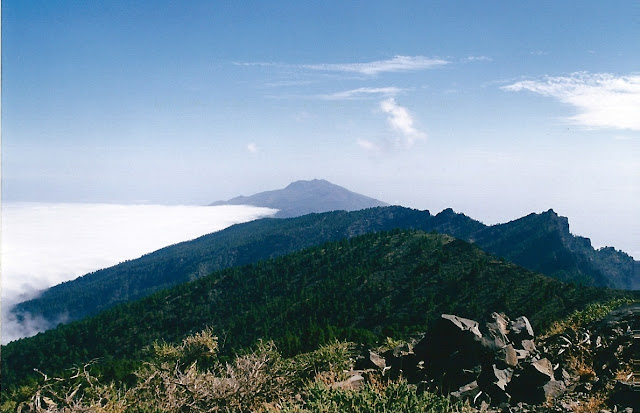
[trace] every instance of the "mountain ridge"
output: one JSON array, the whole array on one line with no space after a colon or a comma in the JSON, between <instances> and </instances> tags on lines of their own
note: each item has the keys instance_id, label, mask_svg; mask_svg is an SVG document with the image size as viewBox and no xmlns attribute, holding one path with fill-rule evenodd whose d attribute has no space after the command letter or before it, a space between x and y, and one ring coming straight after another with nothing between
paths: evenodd
<instances>
[{"instance_id":1,"label":"mountain ridge","mask_svg":"<svg viewBox=\"0 0 640 413\"><path fill-rule=\"evenodd\" d=\"M591 302L619 297L632 297L632 293L566 284L496 258L474 245L447 235L395 229L330 242L281 257L240 267L229 268L157 293L138 301L128 302L81 321L59 326L55 329L33 337L16 341L2 348L2 377L16 383L28 376L35 376L34 367L48 374L95 357L104 357L106 373L119 375L128 364L117 359L137 360L140 356L136 351L161 339L171 342L209 326L225 336L226 351L232 353L253 344L260 339L273 339L285 353L294 354L334 339L371 343L385 337L399 337L429 328L442 312L486 318L494 311L526 313L535 328L546 326L552 321Z\"/></svg>"},{"instance_id":2,"label":"mountain ridge","mask_svg":"<svg viewBox=\"0 0 640 413\"><path fill-rule=\"evenodd\" d=\"M267 218L233 226L221 231L167 247L115 266L94 272L48 289L40 297L19 304L11 310L20 322L20 317L39 316L54 326L58 323L61 315L67 315L69 320L76 320L99 312L119 303L139 299L159 290L200 278L214 271L276 257L329 241L334 241L367 233L402 228L444 233L473 242L484 250L535 271L566 282L617 288L634 289L638 284L638 264L629 256L614 249L594 250L588 239L570 235L567 218L558 216L552 209L540 214L534 213L511 222L490 226L448 209L434 216L427 211L421 211L395 206L374 208L353 212L337 211L284 219Z\"/></svg>"},{"instance_id":3,"label":"mountain ridge","mask_svg":"<svg viewBox=\"0 0 640 413\"><path fill-rule=\"evenodd\" d=\"M592 285L633 290L640 288L640 281L637 275L637 269L640 263L624 252L611 247L594 249L589 238L571 234L568 218L557 214L552 208L540 214L532 213L526 216L507 223L489 226L473 235L473 241L489 252L504 257L525 267L567 282L582 282L581 277L590 274ZM539 251L546 250L543 254L530 255L531 248ZM540 234L543 230L546 235L542 237L532 237L528 234Z\"/></svg>"},{"instance_id":4,"label":"mountain ridge","mask_svg":"<svg viewBox=\"0 0 640 413\"><path fill-rule=\"evenodd\" d=\"M248 196L239 196L226 201L216 201L209 206L230 205L248 205L278 209L274 217L279 218L289 218L314 213L320 213L338 210L353 211L367 208L390 205L379 200L356 193L323 179L315 179L311 180L299 180L291 183L283 189L266 191Z\"/></svg>"}]
</instances>

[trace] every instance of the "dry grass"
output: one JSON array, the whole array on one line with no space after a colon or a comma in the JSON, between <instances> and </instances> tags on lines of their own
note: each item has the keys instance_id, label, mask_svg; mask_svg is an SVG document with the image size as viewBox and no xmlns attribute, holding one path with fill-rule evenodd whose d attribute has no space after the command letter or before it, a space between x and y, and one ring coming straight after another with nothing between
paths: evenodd
<instances>
[{"instance_id":1,"label":"dry grass","mask_svg":"<svg viewBox=\"0 0 640 413\"><path fill-rule=\"evenodd\" d=\"M345 375L340 373L331 371L323 372L317 374L315 380L320 383L328 387L330 387L336 383L343 381L346 377Z\"/></svg>"},{"instance_id":2,"label":"dry grass","mask_svg":"<svg viewBox=\"0 0 640 413\"><path fill-rule=\"evenodd\" d=\"M571 357L568 361L568 367L576 373L579 378L581 382L586 382L594 380L596 376L596 373L591 362L588 361L583 358Z\"/></svg>"},{"instance_id":3,"label":"dry grass","mask_svg":"<svg viewBox=\"0 0 640 413\"><path fill-rule=\"evenodd\" d=\"M558 321L554 321L550 327L542 334L540 335L539 339L544 339L562 333L568 329L577 330L585 325L602 319L613 310L627 304L631 304L635 301L627 298L617 298L604 303L592 303L582 310L575 311L567 317Z\"/></svg>"},{"instance_id":4,"label":"dry grass","mask_svg":"<svg viewBox=\"0 0 640 413\"><path fill-rule=\"evenodd\" d=\"M575 413L591 413L598 412L605 407L605 398L601 395L597 394L592 396L585 400L579 401L571 407L571 411Z\"/></svg>"},{"instance_id":5,"label":"dry grass","mask_svg":"<svg viewBox=\"0 0 640 413\"><path fill-rule=\"evenodd\" d=\"M242 411L260 411L264 406L289 396L290 390L288 377L281 369L282 364L280 356L272 342L259 344L256 351L237 357L233 363L218 367L215 371L199 369L197 360L184 369L179 362L171 363L166 361L154 364L150 363L139 374L140 382L135 390L135 400L131 400L131 405L136 406L142 405L152 411L172 412L186 409L191 412ZM189 338L189 348L208 349L210 336L204 335L194 342L193 337Z\"/></svg>"},{"instance_id":6,"label":"dry grass","mask_svg":"<svg viewBox=\"0 0 640 413\"><path fill-rule=\"evenodd\" d=\"M90 363L76 369L74 374L67 379L51 378L43 374L43 380L28 402L22 404L15 410L19 413L33 412L38 413L77 413L84 412L107 413L123 413L127 410L126 392L118 391L113 384L107 385L100 384L89 372Z\"/></svg>"},{"instance_id":7,"label":"dry grass","mask_svg":"<svg viewBox=\"0 0 640 413\"><path fill-rule=\"evenodd\" d=\"M616 371L615 380L617 380L627 382L633 378L634 374L633 370L630 367L626 369L621 369Z\"/></svg>"},{"instance_id":8,"label":"dry grass","mask_svg":"<svg viewBox=\"0 0 640 413\"><path fill-rule=\"evenodd\" d=\"M129 389L117 388L114 384L104 385L91 375L89 365L78 368L76 372L65 377L50 378L44 375L38 386L28 389L29 401L19 406L4 404L1 411L57 413L95 412L99 413L144 412L245 412L278 411L283 402L294 400L309 383L318 380L326 384L334 383L346 378L344 371L350 367L351 344L338 342L326 345L313 352L299 355L292 359L283 359L273 342L260 342L253 351L238 356L230 363L221 363L217 358L218 342L211 330L207 329L188 337L178 344L159 342L151 346L152 360L144 364L136 373L138 379L136 385Z\"/></svg>"}]
</instances>

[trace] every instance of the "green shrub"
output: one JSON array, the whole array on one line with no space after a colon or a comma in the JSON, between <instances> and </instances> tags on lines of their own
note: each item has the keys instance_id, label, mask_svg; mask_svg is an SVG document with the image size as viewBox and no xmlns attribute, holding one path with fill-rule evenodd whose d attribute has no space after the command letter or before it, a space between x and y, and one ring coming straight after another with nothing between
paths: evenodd
<instances>
[{"instance_id":1,"label":"green shrub","mask_svg":"<svg viewBox=\"0 0 640 413\"><path fill-rule=\"evenodd\" d=\"M312 379L320 373L324 373L329 372L339 374L352 367L351 355L354 347L353 343L335 341L325 345L312 352L300 354L288 360L289 365L288 368L295 376L296 386L299 386Z\"/></svg>"},{"instance_id":2,"label":"green shrub","mask_svg":"<svg viewBox=\"0 0 640 413\"><path fill-rule=\"evenodd\" d=\"M359 390L353 390L337 389L320 382L316 382L309 386L306 395L302 400L287 404L282 408L282 413L340 413L344 412L361 413L416 412L465 412L470 410L466 405L451 402L448 398L431 393L417 393L415 386L410 385L403 381L396 381L383 385L367 384Z\"/></svg>"},{"instance_id":3,"label":"green shrub","mask_svg":"<svg viewBox=\"0 0 640 413\"><path fill-rule=\"evenodd\" d=\"M600 320L607 316L610 312L624 305L630 304L634 302L634 300L627 298L618 298L602 303L593 303L588 305L582 310L577 310L564 319L553 322L551 326L541 336L542 339L557 334L561 333L568 329L572 329L576 330L586 325L595 321Z\"/></svg>"}]
</instances>

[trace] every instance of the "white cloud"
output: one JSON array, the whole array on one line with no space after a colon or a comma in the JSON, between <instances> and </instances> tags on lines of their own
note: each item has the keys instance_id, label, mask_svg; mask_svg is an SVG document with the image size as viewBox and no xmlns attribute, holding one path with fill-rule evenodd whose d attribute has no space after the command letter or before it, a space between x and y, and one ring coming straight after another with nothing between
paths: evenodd
<instances>
[{"instance_id":1,"label":"white cloud","mask_svg":"<svg viewBox=\"0 0 640 413\"><path fill-rule=\"evenodd\" d=\"M270 82L265 84L266 87L271 87L275 88L282 87L303 86L308 85L313 83L312 81L308 80L280 80L282 81L278 81Z\"/></svg>"},{"instance_id":2,"label":"white cloud","mask_svg":"<svg viewBox=\"0 0 640 413\"><path fill-rule=\"evenodd\" d=\"M389 98L380 102L380 107L382 111L389 115L386 120L393 129L401 134L407 146L410 146L414 144L416 140L423 139L427 136L425 133L416 129L413 124L413 119L407 109L397 104L394 98Z\"/></svg>"},{"instance_id":3,"label":"white cloud","mask_svg":"<svg viewBox=\"0 0 640 413\"><path fill-rule=\"evenodd\" d=\"M241 66L245 66L249 67L253 66L264 67L276 67L287 66L283 64L275 62L233 62L234 65Z\"/></svg>"},{"instance_id":4,"label":"white cloud","mask_svg":"<svg viewBox=\"0 0 640 413\"><path fill-rule=\"evenodd\" d=\"M546 77L541 80L528 80L517 82L501 88L510 91L518 91L527 90L545 96L552 97L577 109L579 113L568 118L571 122L590 128L607 128L640 131L640 75L617 76L612 74L604 73L594 74L586 72L577 72L565 77Z\"/></svg>"},{"instance_id":5,"label":"white cloud","mask_svg":"<svg viewBox=\"0 0 640 413\"><path fill-rule=\"evenodd\" d=\"M318 96L323 99L332 100L342 100L355 99L363 96L370 95L381 95L393 96L399 93L404 90L399 88L393 87L374 88L370 87L364 87L325 95Z\"/></svg>"},{"instance_id":6,"label":"white cloud","mask_svg":"<svg viewBox=\"0 0 640 413\"><path fill-rule=\"evenodd\" d=\"M492 58L488 56L468 56L466 60L469 62L484 61L489 61L487 62L493 61L493 58Z\"/></svg>"},{"instance_id":7,"label":"white cloud","mask_svg":"<svg viewBox=\"0 0 640 413\"><path fill-rule=\"evenodd\" d=\"M25 315L25 322L19 324L8 310L17 303L37 296L41 290L99 269L111 266L128 259L132 259L166 246L225 228L236 223L244 222L273 214L276 210L247 206L172 206L148 205L80 204L3 203L2 208L2 343L42 331L47 326L42 319Z\"/></svg>"},{"instance_id":8,"label":"white cloud","mask_svg":"<svg viewBox=\"0 0 640 413\"><path fill-rule=\"evenodd\" d=\"M358 138L357 143L360 147L369 152L375 153L379 153L381 150L380 146L368 140L363 139L359 139Z\"/></svg>"},{"instance_id":9,"label":"white cloud","mask_svg":"<svg viewBox=\"0 0 640 413\"><path fill-rule=\"evenodd\" d=\"M375 75L385 72L401 72L422 70L449 64L450 61L438 58L429 58L422 56L396 56L391 59L371 62L359 63L325 64L319 64L301 65L301 67L308 69L321 71L340 72L357 73L367 75Z\"/></svg>"},{"instance_id":10,"label":"white cloud","mask_svg":"<svg viewBox=\"0 0 640 413\"><path fill-rule=\"evenodd\" d=\"M234 62L235 65L242 66L293 68L303 69L316 71L333 72L354 73L371 76L387 72L403 72L423 70L445 65L450 64L451 61L439 58L430 58L423 56L402 56L398 55L390 59L370 62L356 63L330 63L308 64L294 64L271 62Z\"/></svg>"},{"instance_id":11,"label":"white cloud","mask_svg":"<svg viewBox=\"0 0 640 413\"><path fill-rule=\"evenodd\" d=\"M247 144L247 150L252 153L257 153L259 149L257 145L255 143L251 142L252 143Z\"/></svg>"}]
</instances>

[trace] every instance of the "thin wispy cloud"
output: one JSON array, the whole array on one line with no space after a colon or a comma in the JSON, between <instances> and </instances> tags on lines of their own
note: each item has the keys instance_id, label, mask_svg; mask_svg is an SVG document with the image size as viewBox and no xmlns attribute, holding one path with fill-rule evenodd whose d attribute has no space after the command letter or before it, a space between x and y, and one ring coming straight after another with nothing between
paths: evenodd
<instances>
[{"instance_id":1,"label":"thin wispy cloud","mask_svg":"<svg viewBox=\"0 0 640 413\"><path fill-rule=\"evenodd\" d=\"M452 62L441 58L431 58L423 56L402 56L398 55L390 59L368 62L334 63L302 64L294 64L271 62L234 62L235 65L242 66L275 67L304 69L314 71L330 72L349 73L373 76L383 73L394 72L404 72L424 70L446 65Z\"/></svg>"},{"instance_id":2,"label":"thin wispy cloud","mask_svg":"<svg viewBox=\"0 0 640 413\"><path fill-rule=\"evenodd\" d=\"M249 152L253 153L257 153L259 149L257 145L257 144L256 144L252 142L248 144L247 145L246 147Z\"/></svg>"},{"instance_id":3,"label":"thin wispy cloud","mask_svg":"<svg viewBox=\"0 0 640 413\"><path fill-rule=\"evenodd\" d=\"M480 55L482 56L468 56L466 59L467 62L476 62L483 61L490 62L494 59L488 56L484 56Z\"/></svg>"},{"instance_id":4,"label":"thin wispy cloud","mask_svg":"<svg viewBox=\"0 0 640 413\"><path fill-rule=\"evenodd\" d=\"M577 72L568 76L558 77L548 77L538 80L529 80L521 81L502 87L503 90L518 92L525 90L556 99L561 102L572 106L579 112L575 115L567 118L570 122L590 128L609 128L636 131L640 131L640 75L618 76L606 73L599 73Z\"/></svg>"},{"instance_id":5,"label":"thin wispy cloud","mask_svg":"<svg viewBox=\"0 0 640 413\"><path fill-rule=\"evenodd\" d=\"M374 153L380 153L381 151L381 147L375 143L365 139L357 139L357 144L363 149L369 152Z\"/></svg>"},{"instance_id":6,"label":"thin wispy cloud","mask_svg":"<svg viewBox=\"0 0 640 413\"><path fill-rule=\"evenodd\" d=\"M392 129L400 134L400 137L407 146L411 146L418 140L426 138L426 133L419 130L414 127L414 122L413 118L409 112L405 107L398 105L394 98L389 98L380 102L380 109L387 114L387 122Z\"/></svg>"},{"instance_id":7,"label":"thin wispy cloud","mask_svg":"<svg viewBox=\"0 0 640 413\"><path fill-rule=\"evenodd\" d=\"M236 62L238 61L232 63L237 66L244 66L249 67L253 66L264 67L285 67L290 65L276 62Z\"/></svg>"},{"instance_id":8,"label":"thin wispy cloud","mask_svg":"<svg viewBox=\"0 0 640 413\"><path fill-rule=\"evenodd\" d=\"M450 61L438 58L430 58L423 56L396 56L391 59L360 63L315 64L305 65L301 65L300 67L312 70L323 71L337 72L356 73L366 75L375 75L386 72L403 72L424 70L449 64Z\"/></svg>"},{"instance_id":9,"label":"thin wispy cloud","mask_svg":"<svg viewBox=\"0 0 640 413\"><path fill-rule=\"evenodd\" d=\"M281 80L283 81L278 81L270 82L265 84L265 87L271 87L275 88L280 87L285 87L304 86L312 84L313 82L309 80Z\"/></svg>"},{"instance_id":10,"label":"thin wispy cloud","mask_svg":"<svg viewBox=\"0 0 640 413\"><path fill-rule=\"evenodd\" d=\"M322 95L319 95L320 98L328 100L342 100L357 99L369 96L376 95L394 96L406 89L394 87L385 87L381 88L365 87Z\"/></svg>"}]
</instances>

